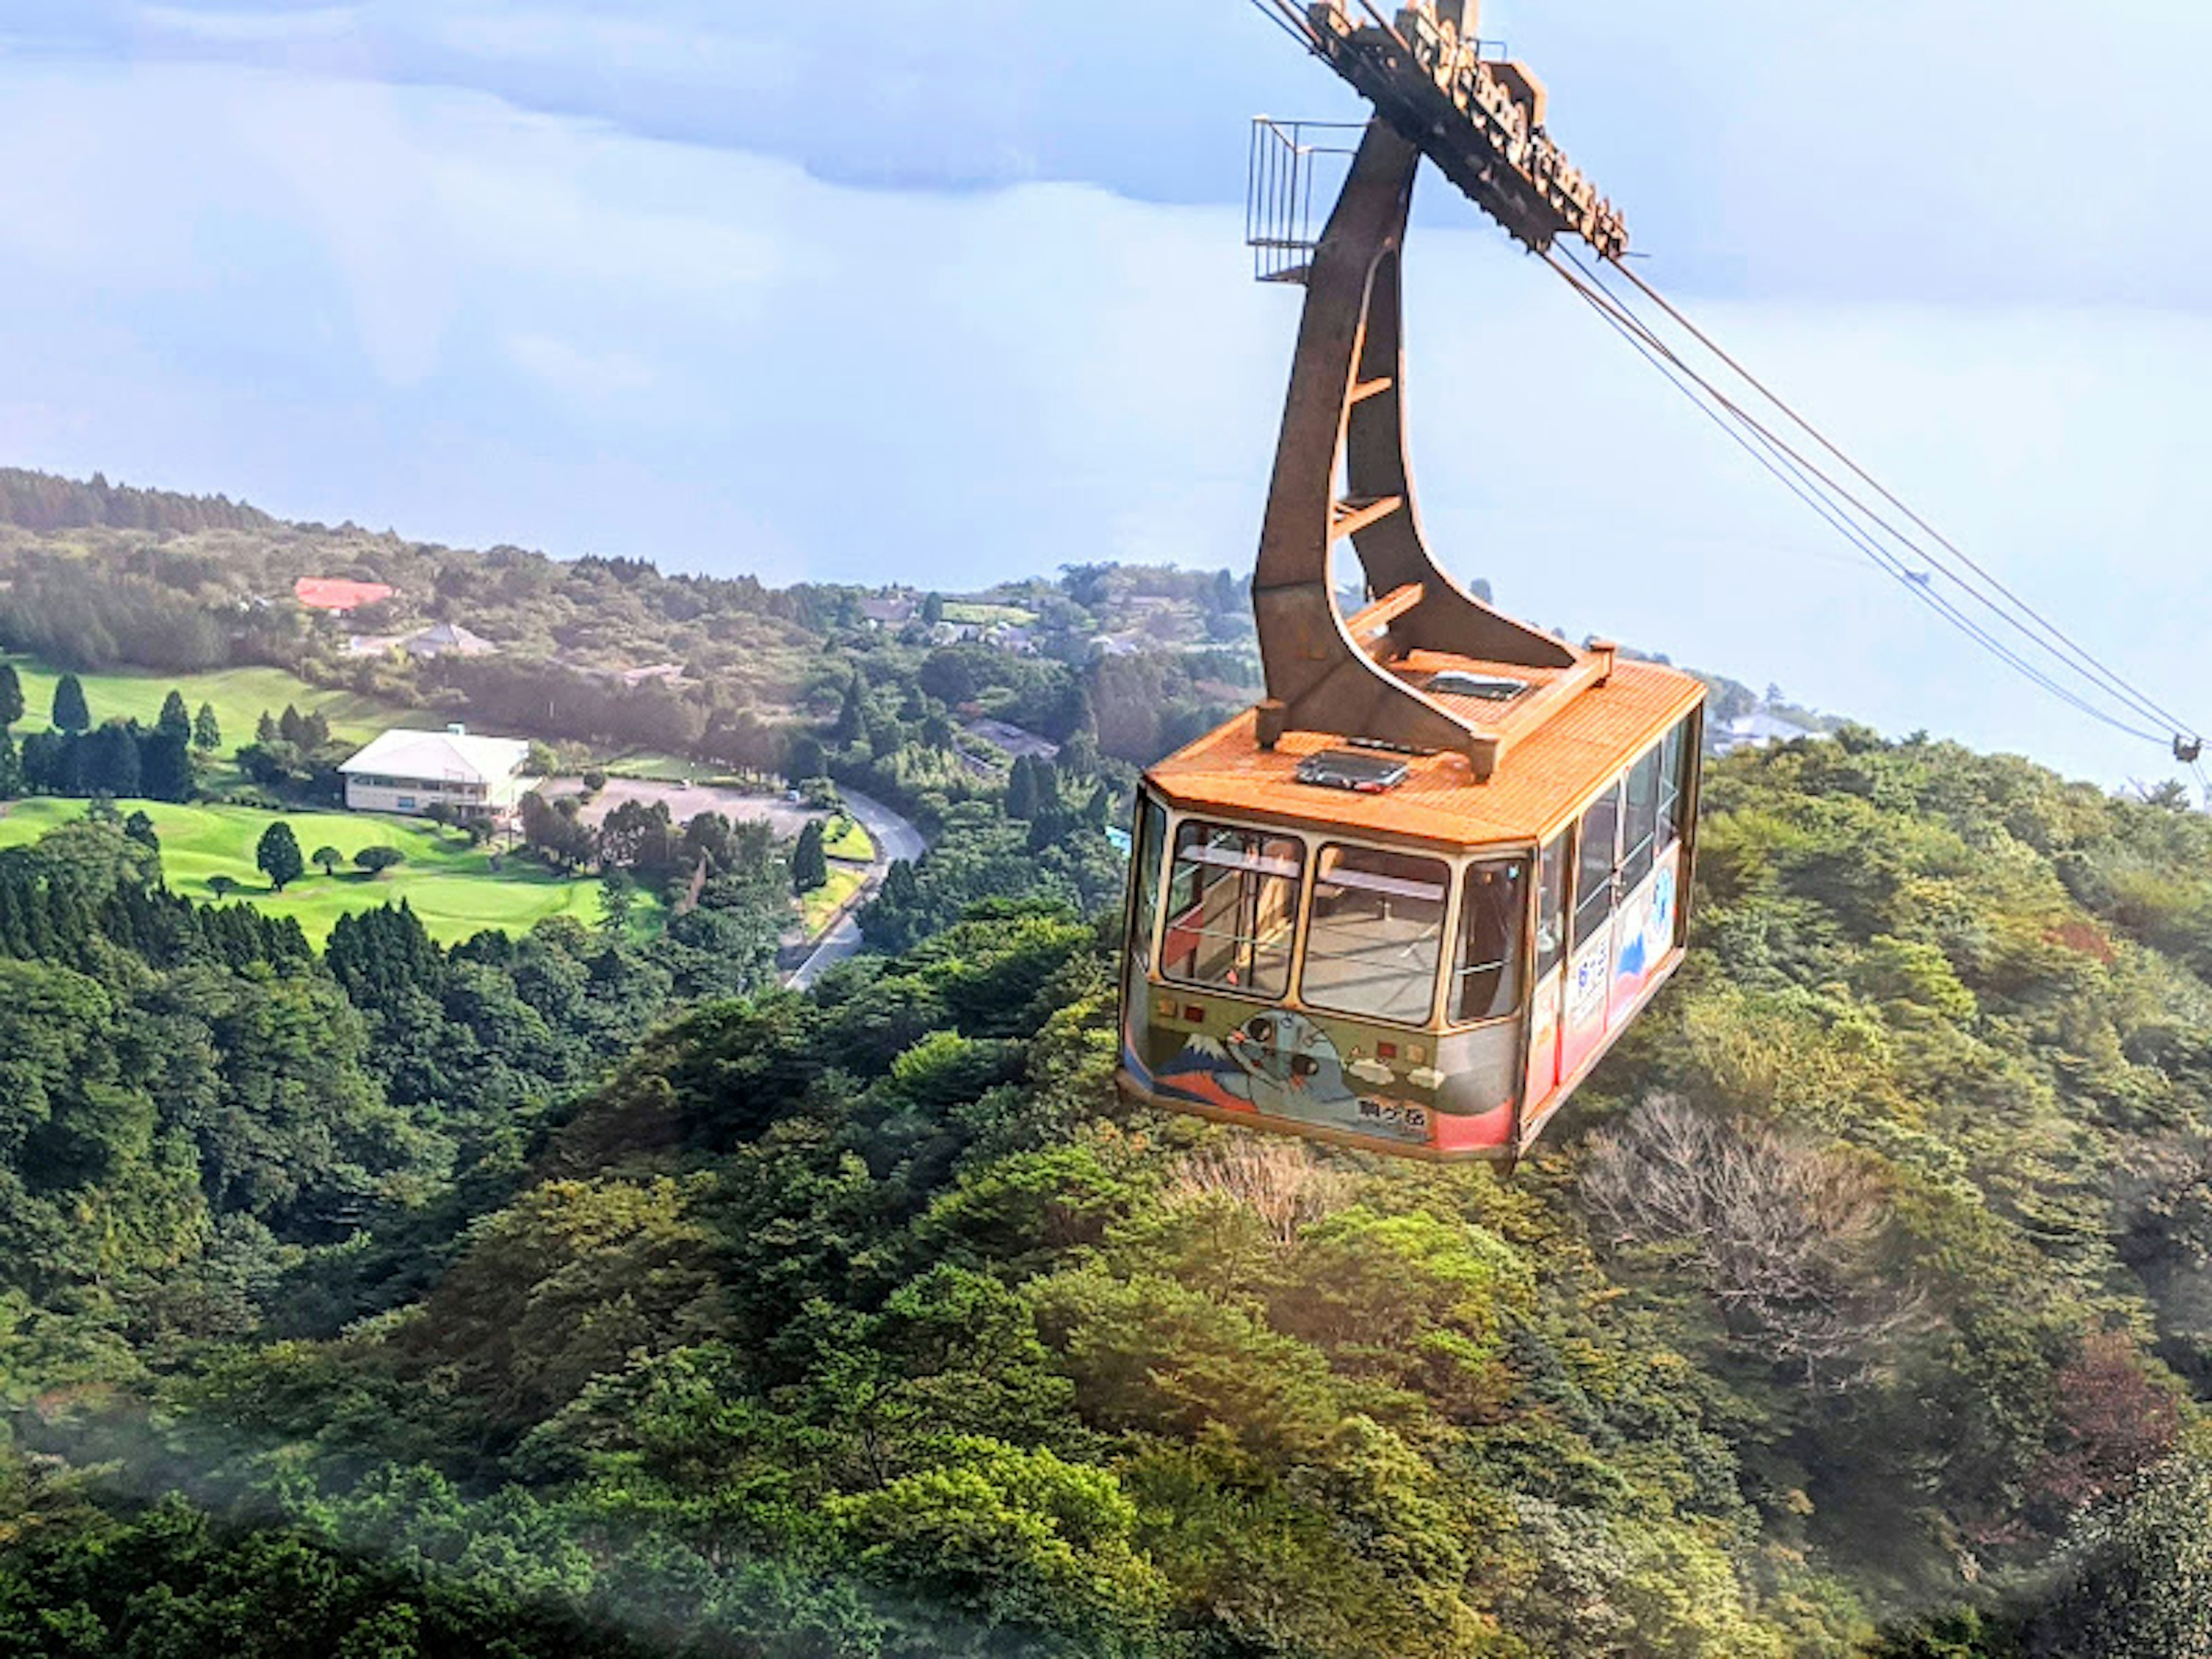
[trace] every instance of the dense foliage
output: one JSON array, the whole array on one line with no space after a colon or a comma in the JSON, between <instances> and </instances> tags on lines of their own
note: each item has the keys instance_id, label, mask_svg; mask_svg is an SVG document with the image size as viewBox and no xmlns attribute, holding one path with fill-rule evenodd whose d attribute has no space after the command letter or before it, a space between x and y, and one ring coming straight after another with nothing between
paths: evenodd
<instances>
[{"instance_id":1,"label":"dense foliage","mask_svg":"<svg viewBox=\"0 0 2212 1659\"><path fill-rule=\"evenodd\" d=\"M609 919L438 946L404 904L342 920L319 953L290 925L170 894L148 819L106 803L0 866L0 1655L580 1655L1291 1656L2169 1656L2212 1643L2204 1401L2212 1395L2212 821L2175 797L2118 800L2019 762L1856 729L1729 759L1707 776L1692 961L1518 1176L1382 1164L1126 1110L1111 1090L1118 824L1139 763L1239 695L1242 596L1223 578L1080 567L990 605L723 582L216 516L149 536L57 495L76 530L0 534L11 595L90 571L78 612L0 611L0 640L89 667L105 635L134 663L170 608L214 623L228 660L270 660L441 707L552 700L544 736L664 742L826 802L841 785L899 805L933 836L863 912L870 949L802 994L774 988L775 927L799 872L766 830L624 801L595 829L554 801L531 809L539 855L606 874ZM302 573L391 580L404 596L363 628L454 615L512 648L493 658L343 666L331 628L280 598ZM1172 650L1039 651L944 633L1015 599L1049 645L1136 622L1182 630ZM248 775L273 791L312 790L330 737L295 713L253 733ZM180 696L149 730L95 723L0 744L0 794L38 743L192 742ZM660 654L697 672L630 686L599 667ZM660 896L665 930L632 926L637 890Z\"/></svg>"},{"instance_id":2,"label":"dense foliage","mask_svg":"<svg viewBox=\"0 0 2212 1659\"><path fill-rule=\"evenodd\" d=\"M344 924L319 963L289 934L161 899L142 853L92 825L6 866L0 915L45 915L50 952L12 963L21 1082L5 1374L39 1408L18 1420L17 1541L0 1544L0 1634L70 1620L94 1651L150 1626L215 1632L247 1593L300 1605L270 1654L389 1628L426 1653L506 1608L511 1652L577 1652L587 1642L728 1654L2176 1654L2212 1626L2197 1557L2205 1469L2191 1432L2212 1351L2204 1309L2212 820L2067 785L2024 763L1851 732L1719 766L1708 787L1698 957L1545 1158L1520 1178L1389 1166L1125 1113L1113 1103L1109 940L1068 907L1002 902L798 994L713 1000L640 1038L678 994L659 967L561 929L441 953L397 909ZM156 1070L201 1054L185 1115ZM293 1068L312 1067L313 1113L279 1103ZM60 1225L97 1191L102 1230ZM123 1027L158 1016L172 1036L149 1044Z\"/></svg>"}]
</instances>

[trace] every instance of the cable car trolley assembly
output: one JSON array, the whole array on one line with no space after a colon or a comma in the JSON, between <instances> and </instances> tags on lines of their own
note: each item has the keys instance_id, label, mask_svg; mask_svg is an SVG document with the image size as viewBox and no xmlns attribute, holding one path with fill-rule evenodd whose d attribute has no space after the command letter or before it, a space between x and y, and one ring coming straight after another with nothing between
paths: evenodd
<instances>
[{"instance_id":1,"label":"cable car trolley assembly","mask_svg":"<svg viewBox=\"0 0 2212 1659\"><path fill-rule=\"evenodd\" d=\"M1515 1162L1683 958L1705 690L1694 678L1596 642L1578 649L1480 603L1437 566L1422 532L1406 449L1401 266L1412 187L1424 156L1534 252L1572 232L1607 260L1626 247L1626 226L1544 133L1544 90L1524 67L1486 58L1467 3L1419 5L1360 26L1339 4L1262 2L1376 106L1326 228L1309 243L1299 222L1305 151L1273 123L1255 130L1253 232L1265 279L1303 283L1307 294L1253 583L1266 700L1148 771L1139 799L1125 956L1119 1086L1133 1101L1418 1158ZM1332 550L1348 538L1364 571L1369 603L1347 617L1329 580Z\"/></svg>"}]
</instances>

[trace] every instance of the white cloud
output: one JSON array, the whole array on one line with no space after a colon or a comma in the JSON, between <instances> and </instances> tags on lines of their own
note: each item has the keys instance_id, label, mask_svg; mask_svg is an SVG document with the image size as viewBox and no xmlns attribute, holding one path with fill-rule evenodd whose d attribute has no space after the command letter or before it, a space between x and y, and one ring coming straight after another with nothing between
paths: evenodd
<instances>
[{"instance_id":1,"label":"white cloud","mask_svg":"<svg viewBox=\"0 0 2212 1659\"><path fill-rule=\"evenodd\" d=\"M595 66L627 76L678 78L691 82L711 82L732 97L792 87L803 71L804 59L791 42L749 39L731 30L726 20L709 25L629 13L620 15L535 6L445 4L416 9L412 24L427 41L482 60Z\"/></svg>"},{"instance_id":2,"label":"white cloud","mask_svg":"<svg viewBox=\"0 0 2212 1659\"><path fill-rule=\"evenodd\" d=\"M544 334L515 334L502 342L507 356L527 374L583 410L612 414L609 405L625 403L653 389L662 378L658 369L635 355L626 351L597 349Z\"/></svg>"},{"instance_id":3,"label":"white cloud","mask_svg":"<svg viewBox=\"0 0 2212 1659\"><path fill-rule=\"evenodd\" d=\"M365 9L358 4L287 9L276 12L202 9L166 5L146 5L136 9L135 20L141 29L152 35L169 34L210 44L256 46L344 40L357 33L365 20Z\"/></svg>"},{"instance_id":4,"label":"white cloud","mask_svg":"<svg viewBox=\"0 0 2212 1659\"><path fill-rule=\"evenodd\" d=\"M1252 288L1233 210L1153 208L1066 185L951 198L833 188L783 162L641 139L447 90L380 90L240 70L0 67L0 458L229 492L300 516L395 524L414 535L653 556L672 567L959 587L1105 557L1249 566L1297 316L1297 292ZM1626 353L1539 264L1468 228L1418 232L1409 261L1414 423L1426 520L1445 560L1539 622L1614 635L1902 730L1922 726L2034 752L2112 781L2147 762L2004 678L1852 557ZM2171 702L2185 698L2212 585L2197 540L2212 495L2192 447L2212 374L2212 321L2152 310L1735 304L1705 319L1967 546Z\"/></svg>"}]
</instances>

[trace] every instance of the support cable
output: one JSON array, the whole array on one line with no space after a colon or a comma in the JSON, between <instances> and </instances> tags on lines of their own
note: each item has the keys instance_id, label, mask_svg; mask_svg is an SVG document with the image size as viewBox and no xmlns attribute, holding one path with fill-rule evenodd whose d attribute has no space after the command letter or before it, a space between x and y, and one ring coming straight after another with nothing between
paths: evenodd
<instances>
[{"instance_id":1,"label":"support cable","mask_svg":"<svg viewBox=\"0 0 2212 1659\"><path fill-rule=\"evenodd\" d=\"M1623 264L1616 265L1623 276L1678 325L1883 500L1994 590L2025 622L2013 620L2011 625L2046 637L2042 647L2066 659L2073 671L2095 681L2140 714L2169 726L2175 737L2193 736L2194 728L2134 686L2075 641L2057 625L1884 485L1708 335L1640 275ZM1995 610L1996 601L1983 600Z\"/></svg>"},{"instance_id":2,"label":"support cable","mask_svg":"<svg viewBox=\"0 0 2212 1659\"><path fill-rule=\"evenodd\" d=\"M1630 313L1616 310L1613 297L1586 281L1573 266L1546 256L1577 295L1713 423L1834 529L1923 602L2033 684L2088 717L2128 735L2159 744L2167 741L2161 734L2131 725L2089 703L2017 653L1917 577L1821 488L1825 477L1673 354Z\"/></svg>"},{"instance_id":3,"label":"support cable","mask_svg":"<svg viewBox=\"0 0 2212 1659\"><path fill-rule=\"evenodd\" d=\"M1251 0L1254 6L1273 24L1292 39L1310 55L1320 55L1319 41L1310 23L1283 0Z\"/></svg>"}]
</instances>

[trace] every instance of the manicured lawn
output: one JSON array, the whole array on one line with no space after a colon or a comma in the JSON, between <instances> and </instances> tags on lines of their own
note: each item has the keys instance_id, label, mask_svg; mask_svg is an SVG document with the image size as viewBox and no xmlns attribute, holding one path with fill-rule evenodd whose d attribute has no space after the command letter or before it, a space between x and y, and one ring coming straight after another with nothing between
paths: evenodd
<instances>
[{"instance_id":1,"label":"manicured lawn","mask_svg":"<svg viewBox=\"0 0 2212 1659\"><path fill-rule=\"evenodd\" d=\"M864 864L872 861L876 854L874 844L865 829L852 817L842 815L831 819L826 827L824 850L829 859L852 861Z\"/></svg>"},{"instance_id":2,"label":"manicured lawn","mask_svg":"<svg viewBox=\"0 0 2212 1659\"><path fill-rule=\"evenodd\" d=\"M209 878L226 875L240 884L234 895L271 914L294 915L311 939L320 944L338 916L406 899L434 938L449 945L489 928L519 933L546 916L568 915L594 927L602 915L597 880L557 877L533 862L511 857L495 872L487 851L410 820L339 812L289 811L274 814L234 806L189 806L153 802L121 802L123 812L143 808L154 821L169 887L198 902L216 900ZM259 836L276 817L289 822L305 857L331 846L349 861L329 878L313 866L282 894L273 893L254 862ZM37 798L9 804L0 821L0 847L33 841L47 829L83 816L82 801ZM352 855L370 844L398 848L406 861L374 878L350 867Z\"/></svg>"},{"instance_id":3,"label":"manicured lawn","mask_svg":"<svg viewBox=\"0 0 2212 1659\"><path fill-rule=\"evenodd\" d=\"M346 692L313 687L282 670L255 665L187 675L137 672L80 675L94 725L113 717L135 717L144 726L152 726L170 689L179 690L193 715L204 702L212 706L222 732L222 756L252 741L260 713L279 714L289 702L304 714L321 710L336 738L361 744L393 726L412 723L436 726L441 721ZM24 692L26 712L17 733L46 728L58 672L26 658L10 657Z\"/></svg>"},{"instance_id":4,"label":"manicured lawn","mask_svg":"<svg viewBox=\"0 0 2212 1659\"><path fill-rule=\"evenodd\" d=\"M836 911L855 894L866 882L865 872L847 866L830 868L826 884L802 896L802 910L806 936L811 939L818 937L829 926Z\"/></svg>"},{"instance_id":5,"label":"manicured lawn","mask_svg":"<svg viewBox=\"0 0 2212 1659\"><path fill-rule=\"evenodd\" d=\"M715 769L706 763L668 754L637 750L605 762L604 769L611 776L641 780L678 779L689 781L704 781Z\"/></svg>"},{"instance_id":6,"label":"manicured lawn","mask_svg":"<svg viewBox=\"0 0 2212 1659\"><path fill-rule=\"evenodd\" d=\"M947 600L944 607L945 619L951 623L988 627L995 625L1029 626L1038 621L1037 613L1018 606L978 602Z\"/></svg>"}]
</instances>

